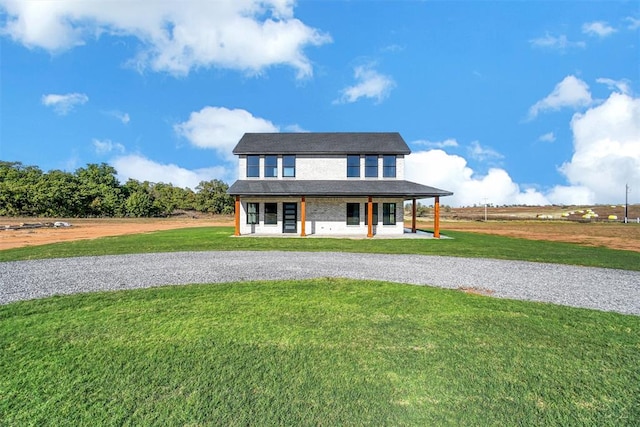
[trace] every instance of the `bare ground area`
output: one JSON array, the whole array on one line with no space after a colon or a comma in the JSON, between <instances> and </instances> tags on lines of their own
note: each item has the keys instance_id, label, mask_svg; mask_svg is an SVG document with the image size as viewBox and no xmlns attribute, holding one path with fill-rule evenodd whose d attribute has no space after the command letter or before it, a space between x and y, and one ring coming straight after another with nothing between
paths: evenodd
<instances>
[{"instance_id":1,"label":"bare ground area","mask_svg":"<svg viewBox=\"0 0 640 427\"><path fill-rule=\"evenodd\" d=\"M476 214L481 212L464 212L461 208L442 216L441 228L446 235L446 230L490 234L528 239L567 242L590 246L599 246L640 252L640 224L635 223L625 224L618 222L581 222L562 220L523 219L535 217L538 210L543 211L543 208L529 208L528 214L520 207L514 207L514 212L510 212L508 208L501 208L500 215L515 215L513 220L499 220L489 217L489 221L452 219L452 215L460 216L472 213ZM159 218L59 219L31 218L0 218L0 226L42 222L65 221L71 223L71 227L12 230L0 229L0 250L5 249L59 242L148 232L189 227L226 226L233 226L233 216L226 216L184 215L179 217L169 218ZM417 224L419 228L433 229L433 221L419 218ZM634 209L640 208L635 204Z\"/></svg>"},{"instance_id":2,"label":"bare ground area","mask_svg":"<svg viewBox=\"0 0 640 427\"><path fill-rule=\"evenodd\" d=\"M233 225L233 219L229 216L210 216L184 217L173 218L112 218L90 219L81 218L67 219L29 218L14 218L0 217L0 226L11 225L42 223L60 221L68 222L71 227L21 229L17 230L5 230L0 227L0 250L21 247L68 241L99 238L99 237L116 236L190 227L227 226Z\"/></svg>"}]
</instances>

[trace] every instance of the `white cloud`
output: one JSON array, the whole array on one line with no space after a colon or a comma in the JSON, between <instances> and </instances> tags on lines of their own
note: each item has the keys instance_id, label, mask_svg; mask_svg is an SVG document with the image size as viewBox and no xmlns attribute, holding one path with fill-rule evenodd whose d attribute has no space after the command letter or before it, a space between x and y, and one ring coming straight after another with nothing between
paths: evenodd
<instances>
[{"instance_id":1,"label":"white cloud","mask_svg":"<svg viewBox=\"0 0 640 427\"><path fill-rule=\"evenodd\" d=\"M574 153L570 161L564 163L558 170L567 178L567 184L555 186L543 192L532 188L523 188L512 180L506 170L492 167L485 176L477 176L463 157L449 154L439 149L414 152L406 157L405 176L409 180L455 192L454 196L443 199L443 203L455 206L482 204L484 199L493 204L526 204L530 205L561 204L573 204L578 205L620 203L624 198L625 184L640 187L640 98L634 98L626 94L614 92L601 104L591 107L584 114L576 113L570 122L573 135Z\"/></svg>"},{"instance_id":2,"label":"white cloud","mask_svg":"<svg viewBox=\"0 0 640 427\"><path fill-rule=\"evenodd\" d=\"M43 95L41 101L43 105L53 108L56 113L60 115L66 115L78 105L85 104L89 99L87 95L79 93L71 93L67 94L49 94Z\"/></svg>"},{"instance_id":3,"label":"white cloud","mask_svg":"<svg viewBox=\"0 0 640 427\"><path fill-rule=\"evenodd\" d=\"M115 143L108 139L103 140L93 139L92 143L97 154L107 154L113 152L123 153L126 151L124 145L119 143Z\"/></svg>"},{"instance_id":4,"label":"white cloud","mask_svg":"<svg viewBox=\"0 0 640 427\"><path fill-rule=\"evenodd\" d=\"M556 138L553 132L549 132L549 133L544 134L539 137L538 140L544 142L553 142L557 139Z\"/></svg>"},{"instance_id":5,"label":"white cloud","mask_svg":"<svg viewBox=\"0 0 640 427\"><path fill-rule=\"evenodd\" d=\"M366 98L375 99L378 104L388 96L390 92L396 85L393 79L389 76L378 73L373 67L373 65L356 66L353 73L357 83L344 89L343 88L341 97L333 102L337 104L344 103L352 103L357 101L361 98Z\"/></svg>"},{"instance_id":6,"label":"white cloud","mask_svg":"<svg viewBox=\"0 0 640 427\"><path fill-rule=\"evenodd\" d=\"M425 148L454 148L459 146L458 142L454 139L447 139L443 141L439 141L419 140L415 141L411 144L427 147Z\"/></svg>"},{"instance_id":7,"label":"white cloud","mask_svg":"<svg viewBox=\"0 0 640 427\"><path fill-rule=\"evenodd\" d=\"M539 192L533 189L521 189L503 168L491 168L485 176L476 176L463 157L456 155L451 155L440 149L433 150L413 152L405 158L405 176L408 180L454 192L453 196L442 198L441 203L454 206L468 206L476 204L483 204L485 197L487 202L499 205L507 204L542 205L549 204L548 200Z\"/></svg>"},{"instance_id":8,"label":"white cloud","mask_svg":"<svg viewBox=\"0 0 640 427\"><path fill-rule=\"evenodd\" d=\"M563 164L559 169L566 177L571 186L588 189L592 195L591 203L615 203L623 199L625 183L640 185L640 98L633 98L628 95L614 92L603 103L588 110L583 114L575 114L570 123L574 137L574 153L570 161Z\"/></svg>"},{"instance_id":9,"label":"white cloud","mask_svg":"<svg viewBox=\"0 0 640 427\"><path fill-rule=\"evenodd\" d=\"M126 124L130 123L130 117L128 113L124 113L120 111L116 110L112 110L105 113L106 114L110 116L115 118L121 122L126 125Z\"/></svg>"},{"instance_id":10,"label":"white cloud","mask_svg":"<svg viewBox=\"0 0 640 427\"><path fill-rule=\"evenodd\" d=\"M625 79L620 80L616 80L608 78L598 78L595 82L606 85L610 90L616 90L624 94L629 94L631 91L629 81Z\"/></svg>"},{"instance_id":11,"label":"white cloud","mask_svg":"<svg viewBox=\"0 0 640 427\"><path fill-rule=\"evenodd\" d=\"M606 22L602 21L596 21L592 22L583 24L582 29L583 33L594 36L603 37L607 37L617 31Z\"/></svg>"},{"instance_id":12,"label":"white cloud","mask_svg":"<svg viewBox=\"0 0 640 427\"><path fill-rule=\"evenodd\" d=\"M481 161L487 161L496 160L504 158L504 156L493 149L489 147L483 146L477 141L473 141L468 148L468 153L470 157L476 160Z\"/></svg>"},{"instance_id":13,"label":"white cloud","mask_svg":"<svg viewBox=\"0 0 640 427\"><path fill-rule=\"evenodd\" d=\"M312 75L312 64L303 51L308 46L318 46L332 41L329 36L295 18L293 12L294 0L227 0L205 1L153 0L129 0L125 2L115 2L107 0L81 1L74 0L32 1L0 0L0 5L6 12L5 26L0 31L30 48L41 48L54 53L69 49L106 34L115 37L136 37L140 43L140 54L130 62L140 70L149 68L155 71L165 71L175 75L185 75L195 68L211 66L249 71L255 73L274 65L288 65L296 70L299 78Z\"/></svg>"},{"instance_id":14,"label":"white cloud","mask_svg":"<svg viewBox=\"0 0 640 427\"><path fill-rule=\"evenodd\" d=\"M153 161L143 156L134 154L115 158L111 161L111 165L118 171L118 178L121 182L125 182L131 178L140 181L147 181L157 183L169 183L178 187L195 189L200 182L215 179L226 181L233 177L231 171L223 167L216 167L192 170L185 169L174 164L164 164Z\"/></svg>"},{"instance_id":15,"label":"white cloud","mask_svg":"<svg viewBox=\"0 0 640 427\"><path fill-rule=\"evenodd\" d=\"M214 149L228 161L235 161L232 150L245 132L278 132L279 128L269 121L261 118L255 117L247 111L242 109L235 109L231 110L223 107L217 107L207 106L199 111L191 113L187 121L174 125L174 129L177 134L184 137L193 145L200 148Z\"/></svg>"},{"instance_id":16,"label":"white cloud","mask_svg":"<svg viewBox=\"0 0 640 427\"><path fill-rule=\"evenodd\" d=\"M569 49L576 48L585 48L587 44L581 41L575 42L569 41L566 35L554 36L547 33L542 37L530 40L530 43L533 47L558 51L563 52Z\"/></svg>"},{"instance_id":17,"label":"white cloud","mask_svg":"<svg viewBox=\"0 0 640 427\"><path fill-rule=\"evenodd\" d=\"M627 28L630 30L635 30L639 28L640 28L640 19L632 17L628 17L624 19L629 23Z\"/></svg>"},{"instance_id":18,"label":"white cloud","mask_svg":"<svg viewBox=\"0 0 640 427\"><path fill-rule=\"evenodd\" d=\"M576 108L590 105L593 101L587 84L583 81L573 75L569 75L556 85L553 91L549 95L532 106L529 111L529 119L535 118L539 113L551 110L556 111L566 107Z\"/></svg>"}]
</instances>

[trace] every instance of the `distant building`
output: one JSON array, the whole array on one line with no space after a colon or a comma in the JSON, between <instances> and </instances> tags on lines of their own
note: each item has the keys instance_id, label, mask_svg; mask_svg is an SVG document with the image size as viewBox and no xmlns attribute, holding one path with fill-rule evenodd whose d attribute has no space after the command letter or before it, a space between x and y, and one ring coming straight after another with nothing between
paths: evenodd
<instances>
[{"instance_id":1,"label":"distant building","mask_svg":"<svg viewBox=\"0 0 640 427\"><path fill-rule=\"evenodd\" d=\"M400 235L404 233L403 214L404 201L413 200L413 228L415 233L415 208L417 199L435 198L436 215L439 215L439 198L454 193L404 180L405 157L411 151L399 133L246 133L232 151L239 159L239 179L229 187L228 193L235 197L235 234L280 234L287 233L305 235ZM439 236L439 217L436 217L435 237Z\"/></svg>"}]
</instances>

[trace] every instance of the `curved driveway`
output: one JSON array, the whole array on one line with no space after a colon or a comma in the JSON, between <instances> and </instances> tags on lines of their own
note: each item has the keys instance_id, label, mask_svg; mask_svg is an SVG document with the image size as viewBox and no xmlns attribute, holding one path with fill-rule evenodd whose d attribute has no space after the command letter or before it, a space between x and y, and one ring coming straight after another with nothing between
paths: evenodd
<instances>
[{"instance_id":1,"label":"curved driveway","mask_svg":"<svg viewBox=\"0 0 640 427\"><path fill-rule=\"evenodd\" d=\"M342 277L358 279L373 279L420 285L430 285L447 288L469 287L491 292L498 297L536 301L640 315L640 272L608 269L513 261L432 256L311 252L269 252L225 251L221 252L186 252L125 255L25 261L0 263L0 304L61 294L195 283L217 283L252 280L300 279L320 277Z\"/></svg>"}]
</instances>

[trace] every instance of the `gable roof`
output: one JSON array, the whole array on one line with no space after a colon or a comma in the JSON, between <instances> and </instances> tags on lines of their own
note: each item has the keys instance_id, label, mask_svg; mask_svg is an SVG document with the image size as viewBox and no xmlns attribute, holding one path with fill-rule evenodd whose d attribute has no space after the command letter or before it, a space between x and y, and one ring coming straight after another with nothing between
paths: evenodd
<instances>
[{"instance_id":1,"label":"gable roof","mask_svg":"<svg viewBox=\"0 0 640 427\"><path fill-rule=\"evenodd\" d=\"M324 133L245 133L233 150L233 154L239 155L256 154L396 154L410 154L410 149L398 132L387 133L365 132L326 132Z\"/></svg>"},{"instance_id":2,"label":"gable roof","mask_svg":"<svg viewBox=\"0 0 640 427\"><path fill-rule=\"evenodd\" d=\"M353 196L401 197L405 199L416 198L426 198L440 196L448 196L453 194L452 192L404 180L290 180L284 179L280 180L237 180L226 192L231 195L248 196L309 196L330 197Z\"/></svg>"}]
</instances>

